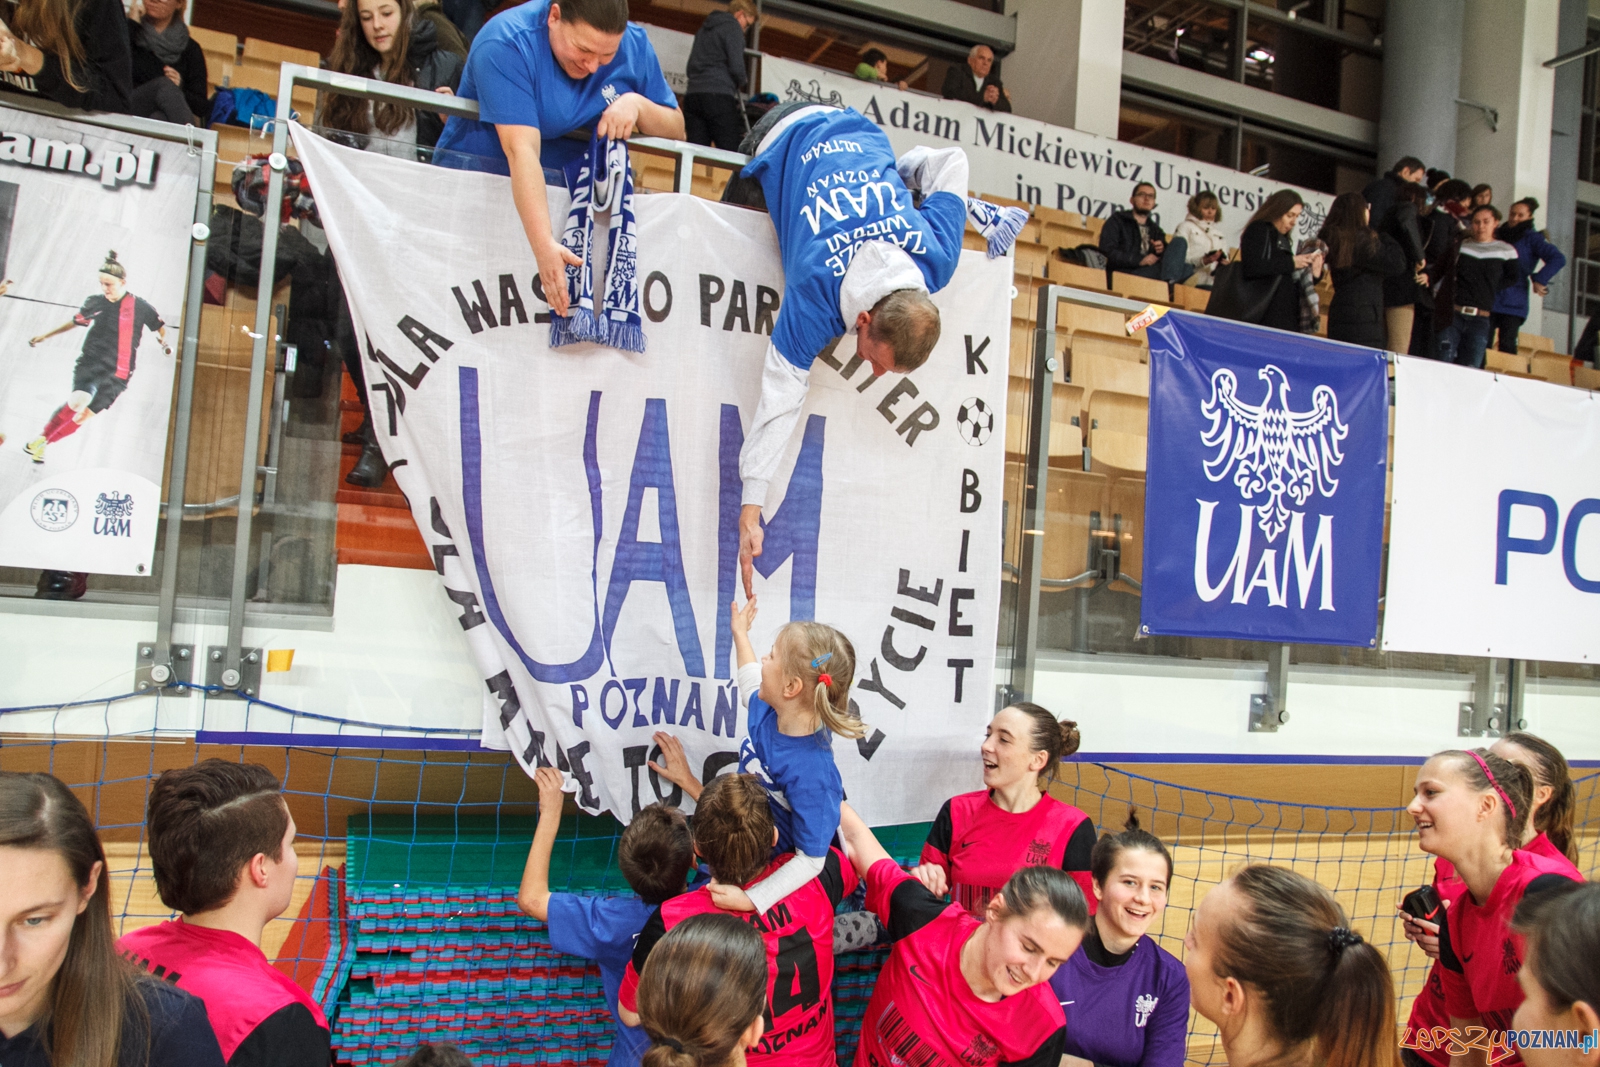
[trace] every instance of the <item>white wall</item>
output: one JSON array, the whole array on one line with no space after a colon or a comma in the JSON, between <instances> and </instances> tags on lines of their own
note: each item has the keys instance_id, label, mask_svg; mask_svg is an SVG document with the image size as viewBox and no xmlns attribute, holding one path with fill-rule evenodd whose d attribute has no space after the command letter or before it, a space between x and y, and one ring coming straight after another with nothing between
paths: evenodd
<instances>
[{"instance_id":1,"label":"white wall","mask_svg":"<svg viewBox=\"0 0 1600 1067\"><path fill-rule=\"evenodd\" d=\"M1100 0L1012 0L1006 9L1017 18L1017 47L1003 62L1003 80L1010 93L1015 114L1116 139L1120 109L1123 20L1123 6Z\"/></svg>"}]
</instances>

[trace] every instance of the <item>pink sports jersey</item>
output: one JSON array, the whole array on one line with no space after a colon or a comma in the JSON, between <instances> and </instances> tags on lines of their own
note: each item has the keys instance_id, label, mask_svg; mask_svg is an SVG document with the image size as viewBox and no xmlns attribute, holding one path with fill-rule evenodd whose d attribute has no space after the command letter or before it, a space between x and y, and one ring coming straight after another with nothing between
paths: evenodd
<instances>
[{"instance_id":1,"label":"pink sports jersey","mask_svg":"<svg viewBox=\"0 0 1600 1067\"><path fill-rule=\"evenodd\" d=\"M1583 881L1582 875L1563 855L1558 858L1525 850L1515 850L1510 864L1498 879L1487 901L1480 905L1465 891L1450 907L1441 926L1440 964L1445 1008L1450 1016L1463 1019L1478 1018L1492 1034L1510 1029L1513 1014L1524 998L1517 977L1523 958L1524 939L1509 928L1513 913L1524 896L1564 879ZM1520 1056L1512 1055L1506 1062L1520 1062Z\"/></svg>"},{"instance_id":2,"label":"pink sports jersey","mask_svg":"<svg viewBox=\"0 0 1600 1067\"><path fill-rule=\"evenodd\" d=\"M752 1067L781 1065L799 1067L834 1067L835 1049L831 991L834 972L833 925L835 908L858 884L857 874L837 849L830 849L820 875L760 915L753 912L727 912L753 925L762 933L767 949L769 977L765 1033L760 1043L745 1057ZM662 903L641 930L619 994L619 1003L630 1011L637 1011L637 985L646 959L668 929L696 914L721 912L712 901L708 885ZM766 870L746 884L746 888L767 877L791 857L786 853L774 860Z\"/></svg>"},{"instance_id":3,"label":"pink sports jersey","mask_svg":"<svg viewBox=\"0 0 1600 1067\"><path fill-rule=\"evenodd\" d=\"M1435 960L1423 987L1415 998L1408 1024L1407 1045L1426 1061L1440 1067L1449 1067L1449 1049L1440 1036L1446 1032L1450 1024L1444 998L1444 980L1440 962ZM1467 889L1448 860L1438 859L1434 862L1436 872L1433 884L1442 901L1451 906ZM1566 862L1566 858L1549 840L1545 834L1541 833L1524 846L1525 851L1560 862ZM1427 1030L1431 1039L1418 1036Z\"/></svg>"},{"instance_id":4,"label":"pink sports jersey","mask_svg":"<svg viewBox=\"0 0 1600 1067\"><path fill-rule=\"evenodd\" d=\"M1062 1058L1066 1017L1047 982L992 1003L975 996L960 969L961 948L982 925L957 904L945 904L888 858L869 869L867 905L884 923L894 944L863 1019L855 1067L994 1067L1011 1064L1033 1067L1056 1067Z\"/></svg>"},{"instance_id":5,"label":"pink sports jersey","mask_svg":"<svg viewBox=\"0 0 1600 1067\"><path fill-rule=\"evenodd\" d=\"M941 808L921 854L921 862L936 864L945 870L952 899L974 917L981 919L990 899L1016 871L1025 866L1050 865L1066 870L1082 888L1091 916L1097 908L1088 862L1095 840L1095 828L1086 813L1047 794L1031 809L1022 813L1008 813L994 804L987 789L953 797Z\"/></svg>"},{"instance_id":6,"label":"pink sports jersey","mask_svg":"<svg viewBox=\"0 0 1600 1067\"><path fill-rule=\"evenodd\" d=\"M122 954L148 972L198 997L203 1003L225 1060L232 1060L235 1050L270 1016L296 1003L306 1008L316 1025L326 1031L329 1026L320 1006L300 986L269 963L260 948L236 933L187 924L180 918L132 931L117 941Z\"/></svg>"}]
</instances>

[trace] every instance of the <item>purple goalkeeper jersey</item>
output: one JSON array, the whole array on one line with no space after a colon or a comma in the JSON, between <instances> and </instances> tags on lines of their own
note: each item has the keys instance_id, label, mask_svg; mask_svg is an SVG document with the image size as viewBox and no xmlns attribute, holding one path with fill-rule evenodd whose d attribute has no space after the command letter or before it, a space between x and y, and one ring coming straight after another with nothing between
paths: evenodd
<instances>
[{"instance_id":1,"label":"purple goalkeeper jersey","mask_svg":"<svg viewBox=\"0 0 1600 1067\"><path fill-rule=\"evenodd\" d=\"M1080 949L1058 968L1050 983L1067 1019L1065 1053L1108 1067L1184 1067L1190 986L1182 963L1144 935L1129 953L1118 958L1107 954L1091 919L1091 930Z\"/></svg>"}]
</instances>

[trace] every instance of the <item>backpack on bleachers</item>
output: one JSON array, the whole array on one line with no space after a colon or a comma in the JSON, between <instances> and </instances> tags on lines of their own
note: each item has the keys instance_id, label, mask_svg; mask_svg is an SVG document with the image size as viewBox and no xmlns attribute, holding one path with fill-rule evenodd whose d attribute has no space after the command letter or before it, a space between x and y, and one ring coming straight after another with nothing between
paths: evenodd
<instances>
[{"instance_id":1,"label":"backpack on bleachers","mask_svg":"<svg viewBox=\"0 0 1600 1067\"><path fill-rule=\"evenodd\" d=\"M1104 270L1108 264L1108 259L1096 245L1085 243L1070 249L1064 248L1058 249L1057 255L1064 262L1092 268Z\"/></svg>"}]
</instances>

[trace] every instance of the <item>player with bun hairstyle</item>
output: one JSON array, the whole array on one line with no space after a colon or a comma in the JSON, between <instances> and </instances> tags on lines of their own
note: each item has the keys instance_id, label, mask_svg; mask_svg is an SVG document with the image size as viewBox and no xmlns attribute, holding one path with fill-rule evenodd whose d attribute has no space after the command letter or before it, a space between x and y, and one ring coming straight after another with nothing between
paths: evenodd
<instances>
[{"instance_id":1,"label":"player with bun hairstyle","mask_svg":"<svg viewBox=\"0 0 1600 1067\"><path fill-rule=\"evenodd\" d=\"M833 937L835 909L858 885L856 872L837 849L829 849L820 874L765 913L727 912L759 929L771 963L769 1029L750 1051L749 1062L767 1067L833 1067L836 1055L831 1000L834 972ZM766 791L755 775L728 774L715 777L701 793L692 826L694 850L708 865L714 882L661 903L643 923L622 981L618 1004L620 1017L631 1026L643 1012L638 997L639 983L669 934L694 916L719 912L714 893L719 886L750 887L789 862L786 853L773 857L773 843L777 836Z\"/></svg>"},{"instance_id":2,"label":"player with bun hairstyle","mask_svg":"<svg viewBox=\"0 0 1600 1067\"><path fill-rule=\"evenodd\" d=\"M1512 1020L1521 1042L1523 1031L1551 1031L1588 1036L1600 1031L1600 969L1594 965L1600 954L1600 885L1588 883L1570 885L1525 900L1514 915L1513 929L1526 937L1524 964L1518 978L1526 996ZM1522 1055L1529 1067L1597 1067L1600 1063L1600 1046L1567 1043L1565 1048L1542 1047L1544 1042L1531 1042Z\"/></svg>"},{"instance_id":3,"label":"player with bun hairstyle","mask_svg":"<svg viewBox=\"0 0 1600 1067\"><path fill-rule=\"evenodd\" d=\"M47 774L0 772L0 931L0 1046L0 1062L10 1067L162 1067L223 1067L224 1061L202 1001L171 983L144 976L117 954L109 896L110 883L104 850L85 806L59 779Z\"/></svg>"},{"instance_id":4,"label":"player with bun hairstyle","mask_svg":"<svg viewBox=\"0 0 1600 1067\"><path fill-rule=\"evenodd\" d=\"M763 1037L769 957L762 938L754 929L731 915L702 913L685 920L662 938L637 985L640 1023L653 1044L643 1055L643 1067L745 1067L747 1050Z\"/></svg>"},{"instance_id":5,"label":"player with bun hairstyle","mask_svg":"<svg viewBox=\"0 0 1600 1067\"><path fill-rule=\"evenodd\" d=\"M1090 917L1080 889L1068 874L1049 866L1028 866L1016 872L990 899L980 921L956 903L947 903L897 864L847 803L842 809L839 833L850 861L867 884L866 905L884 926L892 945L862 1022L855 1067L879 1067L892 1063L994 1067L1015 1064L1031 1067L1059 1067L1065 1038L1064 1014L1048 983L1057 968L1078 949Z\"/></svg>"},{"instance_id":6,"label":"player with bun hairstyle","mask_svg":"<svg viewBox=\"0 0 1600 1067\"><path fill-rule=\"evenodd\" d=\"M1395 1067L1397 1057L1393 982L1384 956L1349 925L1344 912L1328 890L1307 877L1280 867L1253 865L1242 868L1201 900L1185 942L1185 961L1194 1010L1217 1026L1229 1065L1305 1063L1325 1067Z\"/></svg>"},{"instance_id":7,"label":"player with bun hairstyle","mask_svg":"<svg viewBox=\"0 0 1600 1067\"><path fill-rule=\"evenodd\" d=\"M822 870L838 825L844 790L833 756L832 735L859 740L867 731L852 709L849 695L855 667L854 649L848 638L835 628L815 621L793 621L780 628L768 653L758 661L748 634L759 609L753 596L741 607L733 603L731 626L737 662L737 689L747 705L748 734L740 749L739 772L755 774L766 789L779 837L772 854L792 853L790 860L747 888L722 883L712 888L717 906L726 910L764 912L816 878ZM698 800L702 786L689 769L681 743L671 734L659 732L653 736L663 753L662 763L649 766Z\"/></svg>"},{"instance_id":8,"label":"player with bun hairstyle","mask_svg":"<svg viewBox=\"0 0 1600 1067\"><path fill-rule=\"evenodd\" d=\"M1416 820L1420 849L1450 863L1464 890L1439 919L1439 965L1436 970L1450 1027L1463 1031L1469 1026L1485 1026L1493 1037L1503 1034L1523 996L1515 975L1521 963L1521 938L1509 929L1513 911L1524 897L1583 877L1569 861L1519 849L1533 802L1535 780L1527 768L1484 749L1444 751L1433 756L1417 774L1414 799L1407 809ZM1431 1035L1417 1032L1407 1039L1420 1057L1430 1051ZM1481 1049L1450 1057L1458 1067L1487 1060ZM1516 1063L1516 1052L1500 1062Z\"/></svg>"},{"instance_id":9,"label":"player with bun hairstyle","mask_svg":"<svg viewBox=\"0 0 1600 1067\"><path fill-rule=\"evenodd\" d=\"M1067 1016L1066 1067L1100 1064L1109 1067L1182 1067L1185 1058L1190 991L1183 963L1156 944L1147 931L1159 921L1166 905L1173 868L1172 857L1161 840L1141 827L1136 812L1130 809L1123 832L1102 834L1090 855L1093 887L1099 902L1080 950L1056 971L1050 983Z\"/></svg>"},{"instance_id":10,"label":"player with bun hairstyle","mask_svg":"<svg viewBox=\"0 0 1600 1067\"><path fill-rule=\"evenodd\" d=\"M1042 864L1066 870L1077 881L1093 913L1097 905L1090 869L1096 829L1084 812L1049 795L1046 789L1055 780L1061 759L1078 751L1080 740L1076 722L1057 719L1039 704L1020 702L1001 710L990 722L981 750L984 789L950 798L939 811L913 873L935 895L947 894L975 917L982 918L990 898L1018 868Z\"/></svg>"},{"instance_id":11,"label":"player with bun hairstyle","mask_svg":"<svg viewBox=\"0 0 1600 1067\"><path fill-rule=\"evenodd\" d=\"M1527 769L1534 783L1529 815L1522 835L1534 834L1520 848L1557 862L1565 861L1576 875L1577 852L1572 840L1575 789L1564 756L1548 742L1532 734L1517 732L1497 740L1488 751ZM1411 1067L1449 1067L1449 1050L1432 1036L1448 1030L1449 1016L1444 1003L1444 982L1439 957L1438 924L1419 919L1401 911L1405 936L1419 945L1434 962L1427 980L1413 1002L1408 1025L1411 1037L1406 1044L1429 1047L1404 1048L1402 1056ZM1448 859L1436 859L1433 887L1446 907L1454 904L1466 887Z\"/></svg>"}]
</instances>

